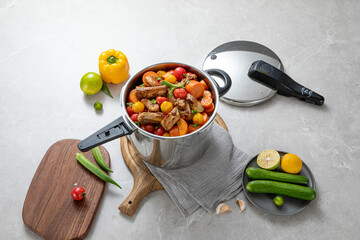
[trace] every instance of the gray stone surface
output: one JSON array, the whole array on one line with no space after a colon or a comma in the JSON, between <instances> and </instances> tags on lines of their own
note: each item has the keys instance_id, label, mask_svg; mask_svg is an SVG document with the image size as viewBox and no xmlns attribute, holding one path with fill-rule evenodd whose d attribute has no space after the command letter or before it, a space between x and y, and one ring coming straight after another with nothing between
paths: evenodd
<instances>
[{"instance_id":1,"label":"gray stone surface","mask_svg":"<svg viewBox=\"0 0 360 240\"><path fill-rule=\"evenodd\" d=\"M226 122L236 145L249 154L254 155L264 149L269 148L292 152L300 156L312 170L316 178L318 197L307 209L293 216L283 217L269 215L255 208L247 201L247 209L241 214L234 200L227 202L233 209L232 213L218 216L208 214L201 209L184 219L164 191L152 193L142 201L135 215L131 217L120 214L117 207L131 191L133 179L122 158L118 140L105 144L112 158L113 178L124 187L122 191L108 185L88 239L342 239L360 239L359 182L360 151L359 130L360 86L358 78L360 71L360 1L234 1L145 1L48 1L0 0L0 129L1 166L0 171L0 227L0 239L41 239L24 226L21 216L23 202L33 175L47 148L57 140L65 138L83 138L122 114L119 105L119 96L122 85L110 86L114 100L102 94L85 97L79 88L79 80L85 72L98 71L98 56L104 50L111 48L119 49L127 55L131 66L131 74L150 64L166 61L178 61L201 67L204 58L210 50L222 43L234 40L250 40L266 45L278 54L284 63L285 71L300 83L324 95L326 99L324 106L319 107L279 96L262 105L244 109L220 103L219 112ZM104 102L103 113L95 113L92 104L97 100ZM240 193L238 197L244 199L244 194Z\"/></svg>"}]
</instances>

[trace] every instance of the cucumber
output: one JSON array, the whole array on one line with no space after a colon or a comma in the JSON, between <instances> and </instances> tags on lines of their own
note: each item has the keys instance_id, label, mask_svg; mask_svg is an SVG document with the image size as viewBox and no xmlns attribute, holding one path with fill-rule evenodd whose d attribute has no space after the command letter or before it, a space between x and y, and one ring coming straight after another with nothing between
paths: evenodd
<instances>
[{"instance_id":1,"label":"cucumber","mask_svg":"<svg viewBox=\"0 0 360 240\"><path fill-rule=\"evenodd\" d=\"M311 188L294 184L265 180L253 180L248 183L246 187L247 190L252 193L270 193L275 194L284 195L295 198L305 200L315 200L316 198L316 191Z\"/></svg>"},{"instance_id":2,"label":"cucumber","mask_svg":"<svg viewBox=\"0 0 360 240\"><path fill-rule=\"evenodd\" d=\"M249 167L246 169L246 173L251 179L262 180L271 180L283 182L294 183L298 184L307 185L309 184L309 179L305 177L300 175L296 175L279 172L276 172L263 169L254 167Z\"/></svg>"}]
</instances>

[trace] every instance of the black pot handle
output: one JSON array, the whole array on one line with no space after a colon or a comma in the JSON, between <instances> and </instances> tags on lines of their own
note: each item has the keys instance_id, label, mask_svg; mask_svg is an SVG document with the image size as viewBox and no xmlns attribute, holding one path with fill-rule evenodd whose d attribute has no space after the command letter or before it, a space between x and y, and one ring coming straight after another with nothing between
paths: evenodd
<instances>
[{"instance_id":1,"label":"black pot handle","mask_svg":"<svg viewBox=\"0 0 360 240\"><path fill-rule=\"evenodd\" d=\"M325 101L324 97L313 91L299 84L282 71L271 65L261 60L253 62L248 71L248 76L252 79L272 89L277 90L277 93L284 96L297 98L302 101L313 104L321 106Z\"/></svg>"},{"instance_id":2,"label":"black pot handle","mask_svg":"<svg viewBox=\"0 0 360 240\"><path fill-rule=\"evenodd\" d=\"M122 116L112 122L96 132L80 142L79 141L78 148L79 150L85 152L90 150L95 147L120 137L132 134L134 130L126 123L123 117L124 116Z\"/></svg>"},{"instance_id":3,"label":"black pot handle","mask_svg":"<svg viewBox=\"0 0 360 240\"><path fill-rule=\"evenodd\" d=\"M224 86L222 87L221 88L215 80L213 80L217 88L219 93L219 97L223 96L225 94L229 91L232 82L230 77L225 71L218 69L206 69L208 70L203 70L210 75L214 75L219 77L223 79L224 83Z\"/></svg>"}]
</instances>

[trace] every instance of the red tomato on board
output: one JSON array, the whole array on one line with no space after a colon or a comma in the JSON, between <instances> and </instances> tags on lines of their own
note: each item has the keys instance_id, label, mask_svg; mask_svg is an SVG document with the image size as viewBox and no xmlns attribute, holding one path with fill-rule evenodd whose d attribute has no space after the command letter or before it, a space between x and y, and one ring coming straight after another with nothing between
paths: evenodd
<instances>
[{"instance_id":1,"label":"red tomato on board","mask_svg":"<svg viewBox=\"0 0 360 240\"><path fill-rule=\"evenodd\" d=\"M85 196L86 192L85 194L85 189L81 187L76 187L72 190L71 195L74 200L82 200Z\"/></svg>"}]
</instances>

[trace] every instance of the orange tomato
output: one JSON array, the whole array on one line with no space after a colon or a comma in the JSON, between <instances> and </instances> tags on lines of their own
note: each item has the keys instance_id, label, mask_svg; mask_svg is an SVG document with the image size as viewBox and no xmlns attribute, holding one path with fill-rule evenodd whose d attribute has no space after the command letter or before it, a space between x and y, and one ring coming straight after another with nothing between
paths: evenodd
<instances>
[{"instance_id":1,"label":"orange tomato","mask_svg":"<svg viewBox=\"0 0 360 240\"><path fill-rule=\"evenodd\" d=\"M128 99L129 102L133 102L134 103L139 102L139 100L136 95L136 89L133 89L130 93Z\"/></svg>"},{"instance_id":2,"label":"orange tomato","mask_svg":"<svg viewBox=\"0 0 360 240\"><path fill-rule=\"evenodd\" d=\"M188 133L191 133L199 129L201 126L196 125L196 128L194 125L196 124L189 124L188 129Z\"/></svg>"},{"instance_id":3,"label":"orange tomato","mask_svg":"<svg viewBox=\"0 0 360 240\"><path fill-rule=\"evenodd\" d=\"M176 136L180 136L179 129L179 128L176 124L174 127L169 130L169 132L170 136L175 137Z\"/></svg>"},{"instance_id":4,"label":"orange tomato","mask_svg":"<svg viewBox=\"0 0 360 240\"><path fill-rule=\"evenodd\" d=\"M201 114L203 117L204 121L202 125L203 125L209 120L208 115L206 112L202 112Z\"/></svg>"},{"instance_id":5,"label":"orange tomato","mask_svg":"<svg viewBox=\"0 0 360 240\"><path fill-rule=\"evenodd\" d=\"M156 75L156 73L152 71L150 71L146 72L144 75L143 73L142 80L145 85L145 86L150 87L146 82L146 80L145 82L146 77L153 76L157 81L158 76L159 77L157 73Z\"/></svg>"}]
</instances>

